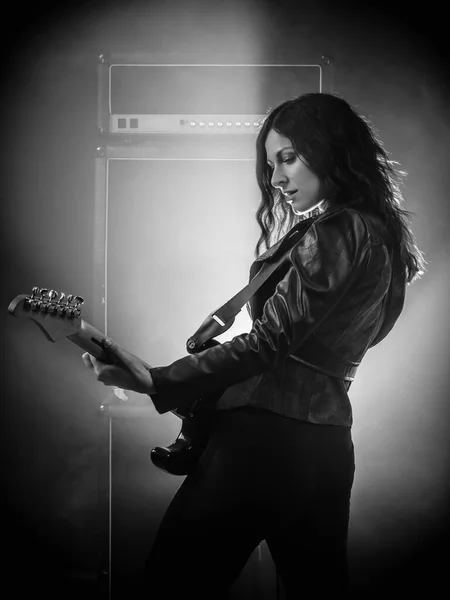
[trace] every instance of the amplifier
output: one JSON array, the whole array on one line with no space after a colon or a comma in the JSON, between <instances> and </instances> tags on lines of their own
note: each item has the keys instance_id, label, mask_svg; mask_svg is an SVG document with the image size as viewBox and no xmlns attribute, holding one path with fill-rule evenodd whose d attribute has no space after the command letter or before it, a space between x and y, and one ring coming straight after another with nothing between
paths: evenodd
<instances>
[{"instance_id":1,"label":"amplifier","mask_svg":"<svg viewBox=\"0 0 450 600\"><path fill-rule=\"evenodd\" d=\"M153 64L148 62L126 61L109 62L103 54L99 59L99 128L105 134L171 134L242 135L255 133L268 111L283 101L307 92L322 92L326 86L326 67L330 67L330 61L323 57L317 62L311 61L306 64Z\"/></svg>"}]
</instances>

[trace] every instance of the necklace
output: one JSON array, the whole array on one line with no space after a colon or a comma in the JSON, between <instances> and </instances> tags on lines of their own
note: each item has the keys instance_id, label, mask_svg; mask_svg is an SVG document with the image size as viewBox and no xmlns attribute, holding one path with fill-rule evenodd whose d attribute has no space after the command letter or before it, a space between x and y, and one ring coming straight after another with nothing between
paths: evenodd
<instances>
[{"instance_id":1,"label":"necklace","mask_svg":"<svg viewBox=\"0 0 450 600\"><path fill-rule=\"evenodd\" d=\"M326 202L323 198L320 202L306 212L304 212L299 215L301 221L302 220L308 219L312 217L316 217L324 213L328 207Z\"/></svg>"}]
</instances>

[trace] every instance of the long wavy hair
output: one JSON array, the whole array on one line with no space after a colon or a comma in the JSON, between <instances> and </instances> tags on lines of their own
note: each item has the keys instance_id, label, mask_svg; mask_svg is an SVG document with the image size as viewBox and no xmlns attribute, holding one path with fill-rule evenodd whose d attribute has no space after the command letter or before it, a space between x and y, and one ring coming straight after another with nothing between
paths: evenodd
<instances>
[{"instance_id":1,"label":"long wavy hair","mask_svg":"<svg viewBox=\"0 0 450 600\"><path fill-rule=\"evenodd\" d=\"M403 198L400 188L407 173L398 169L398 163L390 160L368 119L356 112L345 100L334 94L318 93L308 93L283 103L268 113L258 133L256 144L256 175L261 194L261 202L255 214L261 231L255 250L257 256L300 220L281 197L281 193L271 186L272 170L267 163L265 144L268 133L272 129L291 141L296 152L319 179L322 185L323 197L327 204L350 206L363 209L379 215L392 235L396 250L405 267L406 279L408 284L422 275L425 270L426 261L415 242L410 223L410 212L402 208Z\"/></svg>"}]
</instances>

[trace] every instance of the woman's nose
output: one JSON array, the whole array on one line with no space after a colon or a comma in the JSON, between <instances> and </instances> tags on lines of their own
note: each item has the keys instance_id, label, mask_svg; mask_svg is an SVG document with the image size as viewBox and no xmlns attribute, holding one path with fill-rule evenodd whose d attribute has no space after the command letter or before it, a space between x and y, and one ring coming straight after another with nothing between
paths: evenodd
<instances>
[{"instance_id":1,"label":"woman's nose","mask_svg":"<svg viewBox=\"0 0 450 600\"><path fill-rule=\"evenodd\" d=\"M287 179L287 178L280 167L275 166L272 173L271 181L271 185L274 187L280 187L286 183Z\"/></svg>"}]
</instances>

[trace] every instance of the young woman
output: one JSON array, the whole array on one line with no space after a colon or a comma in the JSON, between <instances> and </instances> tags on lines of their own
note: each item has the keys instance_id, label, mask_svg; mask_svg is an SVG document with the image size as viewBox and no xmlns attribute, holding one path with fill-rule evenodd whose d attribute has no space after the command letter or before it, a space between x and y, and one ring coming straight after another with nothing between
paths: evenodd
<instances>
[{"instance_id":1,"label":"young woman","mask_svg":"<svg viewBox=\"0 0 450 600\"><path fill-rule=\"evenodd\" d=\"M257 179L262 195L257 217L261 230L251 274L283 252L293 233L302 230L285 262L251 299L252 330L228 341L165 366L149 369L108 339L105 345L117 363L111 367L85 353L82 360L93 370L98 381L149 395L160 414L175 409L181 397L186 403L220 391L208 445L194 469L186 477L167 510L147 562L148 588L158 598L222 598L231 586L256 546L265 539L289 598L299 598L305 593L345 592L349 587L346 553L350 500L354 471L350 385L367 350L382 340L391 331L403 308L406 286L422 274L426 262L414 242L400 188L402 173L395 168L367 120L337 95L309 93L288 101L269 112L257 137Z\"/></svg>"}]
</instances>

